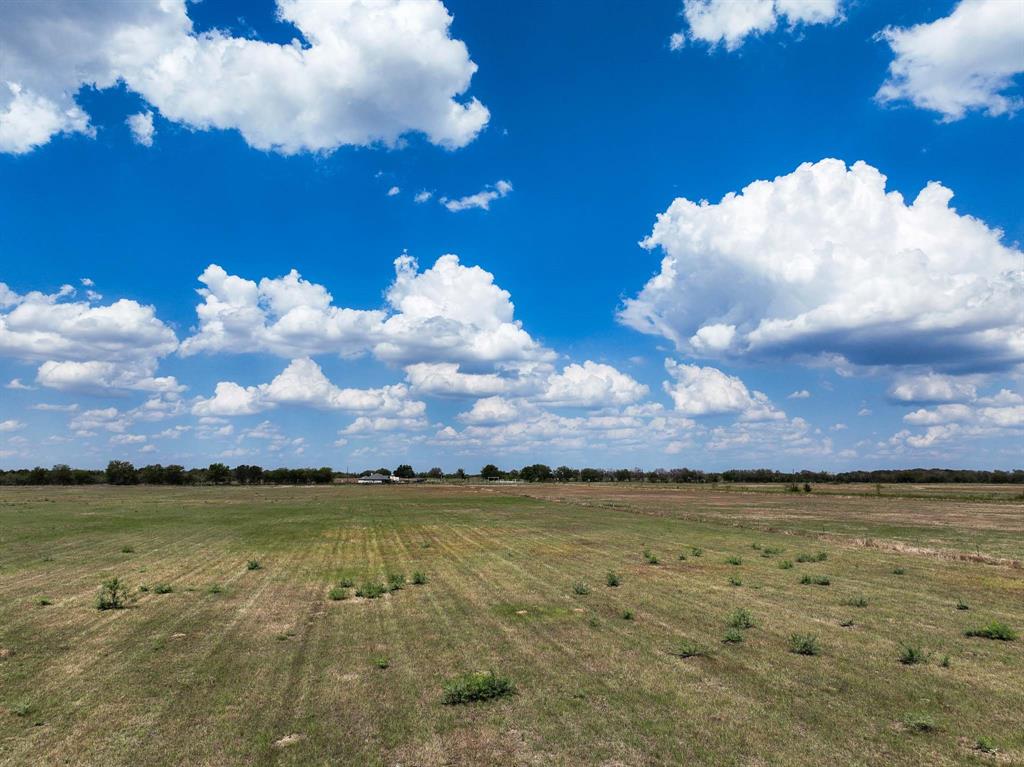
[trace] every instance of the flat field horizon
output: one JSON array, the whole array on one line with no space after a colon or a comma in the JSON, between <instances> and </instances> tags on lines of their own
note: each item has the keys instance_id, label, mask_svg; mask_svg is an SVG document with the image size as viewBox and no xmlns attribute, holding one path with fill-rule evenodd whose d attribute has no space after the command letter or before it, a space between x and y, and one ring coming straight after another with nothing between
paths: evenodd
<instances>
[{"instance_id":1,"label":"flat field horizon","mask_svg":"<svg viewBox=\"0 0 1024 767\"><path fill-rule=\"evenodd\" d=\"M994 625L1024 631L1024 506L1021 486L815 486L811 493L788 493L778 486L541 483L498 485L0 488L0 764L5 765L901 765L1011 764L1024 762L1024 641L967 635ZM454 679L483 672L509 683L512 693L454 705L444 692ZM123 609L97 609L97 592L113 577L125 588Z\"/></svg>"}]
</instances>

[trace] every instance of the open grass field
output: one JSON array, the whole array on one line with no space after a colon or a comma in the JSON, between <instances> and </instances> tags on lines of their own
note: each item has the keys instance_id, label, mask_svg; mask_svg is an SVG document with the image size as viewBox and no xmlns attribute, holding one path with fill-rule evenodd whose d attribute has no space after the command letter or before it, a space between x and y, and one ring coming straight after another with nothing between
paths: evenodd
<instances>
[{"instance_id":1,"label":"open grass field","mask_svg":"<svg viewBox=\"0 0 1024 767\"><path fill-rule=\"evenodd\" d=\"M1019 488L859 489L793 495L762 487L493 486L0 489L0 765L935 765L1024 763L1024 642L964 636L966 631L994 620L1024 631L1024 515ZM510 679L515 694L463 706L442 703L444 683L462 673L491 670ZM127 583L132 600L126 609L97 610L100 582L115 576ZM355 590L401 573L406 585L374 599L355 597ZM793 634L803 635L811 656L792 652Z\"/></svg>"}]
</instances>

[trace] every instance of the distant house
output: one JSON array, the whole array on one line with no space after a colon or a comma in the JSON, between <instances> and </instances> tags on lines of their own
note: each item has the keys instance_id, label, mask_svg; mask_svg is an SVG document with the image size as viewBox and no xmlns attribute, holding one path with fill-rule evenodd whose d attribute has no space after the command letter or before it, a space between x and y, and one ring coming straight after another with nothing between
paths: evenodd
<instances>
[{"instance_id":1,"label":"distant house","mask_svg":"<svg viewBox=\"0 0 1024 767\"><path fill-rule=\"evenodd\" d=\"M384 484L392 482L392 477L382 474L374 473L357 479L359 484Z\"/></svg>"}]
</instances>

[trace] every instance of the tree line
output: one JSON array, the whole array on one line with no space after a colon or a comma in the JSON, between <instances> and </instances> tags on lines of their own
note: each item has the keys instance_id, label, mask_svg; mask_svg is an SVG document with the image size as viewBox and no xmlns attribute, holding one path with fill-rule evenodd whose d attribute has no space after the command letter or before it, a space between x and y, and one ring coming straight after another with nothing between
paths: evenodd
<instances>
[{"instance_id":1,"label":"tree line","mask_svg":"<svg viewBox=\"0 0 1024 767\"><path fill-rule=\"evenodd\" d=\"M686 468L643 470L639 468L627 469L552 467L537 463L504 471L492 463L485 465L476 476L487 481L564 482L733 483L777 483L784 484L837 483L912 484L945 483L1024 484L1024 470L986 470L922 468L840 472L836 473L819 471L781 472L769 469L730 469L719 473ZM393 470L384 467L355 474L336 472L331 467L265 469L257 465L242 464L232 468L222 463L213 463L206 467L186 468L180 465L151 464L138 468L128 461L114 460L103 470L76 469L62 463L48 468L0 470L0 485L69 485L108 484L114 485L281 484L329 484L336 478L358 477L377 474L405 479L446 480L464 480L470 477L462 468L448 474L438 467L417 473L410 464L401 464Z\"/></svg>"}]
</instances>

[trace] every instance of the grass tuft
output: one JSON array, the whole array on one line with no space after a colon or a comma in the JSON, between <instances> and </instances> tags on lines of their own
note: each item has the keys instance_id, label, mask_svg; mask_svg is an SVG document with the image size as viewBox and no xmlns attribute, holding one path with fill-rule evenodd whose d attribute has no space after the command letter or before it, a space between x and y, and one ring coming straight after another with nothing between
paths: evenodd
<instances>
[{"instance_id":1,"label":"grass tuft","mask_svg":"<svg viewBox=\"0 0 1024 767\"><path fill-rule=\"evenodd\" d=\"M213 584L208 587L208 594L218 594L223 593L224 589L221 585L217 584Z\"/></svg>"},{"instance_id":2,"label":"grass tuft","mask_svg":"<svg viewBox=\"0 0 1024 767\"><path fill-rule=\"evenodd\" d=\"M723 637L722 642L726 644L734 644L743 642L743 633L739 630L734 628L728 630Z\"/></svg>"},{"instance_id":3,"label":"grass tuft","mask_svg":"<svg viewBox=\"0 0 1024 767\"><path fill-rule=\"evenodd\" d=\"M730 565L737 566L742 565L742 558L735 556L730 556L724 561Z\"/></svg>"},{"instance_id":4,"label":"grass tuft","mask_svg":"<svg viewBox=\"0 0 1024 767\"><path fill-rule=\"evenodd\" d=\"M749 629L755 626L752 615L746 608L737 608L732 613L727 621L727 625L732 628L739 629Z\"/></svg>"},{"instance_id":5,"label":"grass tuft","mask_svg":"<svg viewBox=\"0 0 1024 767\"><path fill-rule=\"evenodd\" d=\"M622 612L621 616L623 620L629 621L633 621L635 618L633 611L627 609Z\"/></svg>"},{"instance_id":6,"label":"grass tuft","mask_svg":"<svg viewBox=\"0 0 1024 767\"><path fill-rule=\"evenodd\" d=\"M935 722L930 715L921 713L909 713L904 718L904 724L910 732L919 733L924 733L933 732L936 728Z\"/></svg>"},{"instance_id":7,"label":"grass tuft","mask_svg":"<svg viewBox=\"0 0 1024 767\"><path fill-rule=\"evenodd\" d=\"M417 585L423 585L427 583L427 576L421 571L413 571L412 578L412 584Z\"/></svg>"},{"instance_id":8,"label":"grass tuft","mask_svg":"<svg viewBox=\"0 0 1024 767\"><path fill-rule=\"evenodd\" d=\"M378 657L373 660L375 666L379 669L384 670L390 667L390 663L389 659L385 657Z\"/></svg>"},{"instance_id":9,"label":"grass tuft","mask_svg":"<svg viewBox=\"0 0 1024 767\"><path fill-rule=\"evenodd\" d=\"M956 609L962 611L966 611L970 609L968 604L961 598L959 598L956 605Z\"/></svg>"},{"instance_id":10,"label":"grass tuft","mask_svg":"<svg viewBox=\"0 0 1024 767\"><path fill-rule=\"evenodd\" d=\"M993 620L986 624L968 629L964 635L968 637L978 637L1003 641L1013 641L1017 639L1017 633L1007 625L999 621Z\"/></svg>"},{"instance_id":11,"label":"grass tuft","mask_svg":"<svg viewBox=\"0 0 1024 767\"><path fill-rule=\"evenodd\" d=\"M509 678L498 674L493 671L470 673L449 680L443 685L442 702L446 705L458 705L504 697L515 693L515 687Z\"/></svg>"},{"instance_id":12,"label":"grass tuft","mask_svg":"<svg viewBox=\"0 0 1024 767\"><path fill-rule=\"evenodd\" d=\"M50 606L54 603L51 598L45 597L40 597L37 601L37 605L41 607Z\"/></svg>"},{"instance_id":13,"label":"grass tuft","mask_svg":"<svg viewBox=\"0 0 1024 767\"><path fill-rule=\"evenodd\" d=\"M590 589L584 581L578 581L573 584L573 590L574 594L579 595L586 595L590 594Z\"/></svg>"},{"instance_id":14,"label":"grass tuft","mask_svg":"<svg viewBox=\"0 0 1024 767\"><path fill-rule=\"evenodd\" d=\"M831 582L829 578L825 576L816 576L804 575L799 581L801 585L806 585L829 586Z\"/></svg>"},{"instance_id":15,"label":"grass tuft","mask_svg":"<svg viewBox=\"0 0 1024 767\"><path fill-rule=\"evenodd\" d=\"M987 754L992 754L996 753L997 749L994 742L991 738L984 736L980 736L976 740L974 747L975 750Z\"/></svg>"},{"instance_id":16,"label":"grass tuft","mask_svg":"<svg viewBox=\"0 0 1024 767\"><path fill-rule=\"evenodd\" d=\"M788 570L794 567L792 560L785 559L787 560L781 560L778 564L779 569Z\"/></svg>"},{"instance_id":17,"label":"grass tuft","mask_svg":"<svg viewBox=\"0 0 1024 767\"><path fill-rule=\"evenodd\" d=\"M902 567L898 567L893 569L892 574L900 576L904 575L907 571Z\"/></svg>"},{"instance_id":18,"label":"grass tuft","mask_svg":"<svg viewBox=\"0 0 1024 767\"><path fill-rule=\"evenodd\" d=\"M821 551L813 554L809 553L802 553L796 557L796 561L799 563L809 563L827 561L827 552Z\"/></svg>"},{"instance_id":19,"label":"grass tuft","mask_svg":"<svg viewBox=\"0 0 1024 767\"><path fill-rule=\"evenodd\" d=\"M392 573L394 574L388 574L387 578L388 590L393 592L394 591L400 590L406 585L406 579L404 574Z\"/></svg>"},{"instance_id":20,"label":"grass tuft","mask_svg":"<svg viewBox=\"0 0 1024 767\"><path fill-rule=\"evenodd\" d=\"M331 588L328 594L329 599L336 601L345 600L348 596L348 589L340 586L336 586Z\"/></svg>"},{"instance_id":21,"label":"grass tuft","mask_svg":"<svg viewBox=\"0 0 1024 767\"><path fill-rule=\"evenodd\" d=\"M899 662L904 665L916 665L927 661L927 655L923 649L913 645L902 645L898 657Z\"/></svg>"},{"instance_id":22,"label":"grass tuft","mask_svg":"<svg viewBox=\"0 0 1024 767\"><path fill-rule=\"evenodd\" d=\"M794 633L789 636L789 652L796 654L810 656L815 656L820 655L821 649L816 635Z\"/></svg>"},{"instance_id":23,"label":"grass tuft","mask_svg":"<svg viewBox=\"0 0 1024 767\"><path fill-rule=\"evenodd\" d=\"M360 585L354 594L358 597L369 599L375 599L381 597L387 592L387 588L383 585L377 582L373 582L367 581Z\"/></svg>"},{"instance_id":24,"label":"grass tuft","mask_svg":"<svg viewBox=\"0 0 1024 767\"><path fill-rule=\"evenodd\" d=\"M606 575L606 582L607 586L612 587L618 587L621 583L621 576L613 571L609 571Z\"/></svg>"},{"instance_id":25,"label":"grass tuft","mask_svg":"<svg viewBox=\"0 0 1024 767\"><path fill-rule=\"evenodd\" d=\"M710 649L699 643L688 640L682 640L669 650L669 654L680 658L707 657L711 655Z\"/></svg>"},{"instance_id":26,"label":"grass tuft","mask_svg":"<svg viewBox=\"0 0 1024 767\"><path fill-rule=\"evenodd\" d=\"M691 552L692 556L697 557L701 557L703 554L703 549L699 547L691 547Z\"/></svg>"},{"instance_id":27,"label":"grass tuft","mask_svg":"<svg viewBox=\"0 0 1024 767\"><path fill-rule=\"evenodd\" d=\"M125 546L121 548L121 553L129 554L134 553L135 549L131 546Z\"/></svg>"},{"instance_id":28,"label":"grass tuft","mask_svg":"<svg viewBox=\"0 0 1024 767\"><path fill-rule=\"evenodd\" d=\"M737 587L742 586L742 580L735 576L731 576L728 581L731 586Z\"/></svg>"},{"instance_id":29,"label":"grass tuft","mask_svg":"<svg viewBox=\"0 0 1024 767\"><path fill-rule=\"evenodd\" d=\"M847 606L860 608L864 608L868 606L868 601L864 596L859 596L846 600L843 604Z\"/></svg>"},{"instance_id":30,"label":"grass tuft","mask_svg":"<svg viewBox=\"0 0 1024 767\"><path fill-rule=\"evenodd\" d=\"M153 592L157 594L168 594L173 592L173 588L170 584L164 583L160 583L153 587Z\"/></svg>"},{"instance_id":31,"label":"grass tuft","mask_svg":"<svg viewBox=\"0 0 1024 767\"><path fill-rule=\"evenodd\" d=\"M255 559L250 559L247 563L247 570L254 571L262 569L262 567L259 561Z\"/></svg>"},{"instance_id":32,"label":"grass tuft","mask_svg":"<svg viewBox=\"0 0 1024 767\"><path fill-rule=\"evenodd\" d=\"M352 588L356 585L353 579L349 577L345 577L340 579L338 585L344 588Z\"/></svg>"}]
</instances>

